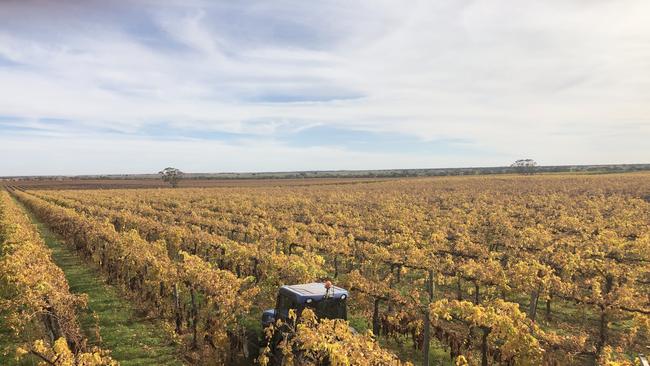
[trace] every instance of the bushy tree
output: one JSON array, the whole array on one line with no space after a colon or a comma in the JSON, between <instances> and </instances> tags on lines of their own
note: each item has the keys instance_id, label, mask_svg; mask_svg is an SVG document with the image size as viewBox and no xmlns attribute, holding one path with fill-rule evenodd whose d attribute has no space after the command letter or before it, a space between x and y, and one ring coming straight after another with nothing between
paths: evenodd
<instances>
[{"instance_id":1,"label":"bushy tree","mask_svg":"<svg viewBox=\"0 0 650 366\"><path fill-rule=\"evenodd\" d=\"M511 166L513 168L518 172L522 174L525 174L530 175L534 174L537 166L537 164L534 160L530 159L519 159L514 162Z\"/></svg>"},{"instance_id":2,"label":"bushy tree","mask_svg":"<svg viewBox=\"0 0 650 366\"><path fill-rule=\"evenodd\" d=\"M168 183L174 188L178 186L178 184L179 180L183 178L184 173L178 169L172 167L168 167L159 172L163 181Z\"/></svg>"}]
</instances>

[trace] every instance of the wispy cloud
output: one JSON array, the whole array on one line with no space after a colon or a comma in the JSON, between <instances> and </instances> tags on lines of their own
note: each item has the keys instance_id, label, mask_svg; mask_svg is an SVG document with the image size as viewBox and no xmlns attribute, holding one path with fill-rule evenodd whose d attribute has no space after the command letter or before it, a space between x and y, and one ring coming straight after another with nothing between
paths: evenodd
<instances>
[{"instance_id":1,"label":"wispy cloud","mask_svg":"<svg viewBox=\"0 0 650 366\"><path fill-rule=\"evenodd\" d=\"M601 1L497 1L416 1L406 4L395 1L327 1L315 3L296 1L205 1L137 2L16 1L0 3L0 153L13 158L0 160L0 174L79 173L155 170L176 158L185 170L268 170L501 165L521 156L534 157L543 164L630 162L650 162L650 103L650 26L645 16L650 10L650 3L643 0ZM119 164L109 163L106 156L121 157L124 151L150 157L145 164L126 159ZM90 163L79 163L80 148ZM57 149L57 154L43 154L47 149ZM20 165L7 161L13 159L25 160ZM202 156L196 163L188 156Z\"/></svg>"}]
</instances>

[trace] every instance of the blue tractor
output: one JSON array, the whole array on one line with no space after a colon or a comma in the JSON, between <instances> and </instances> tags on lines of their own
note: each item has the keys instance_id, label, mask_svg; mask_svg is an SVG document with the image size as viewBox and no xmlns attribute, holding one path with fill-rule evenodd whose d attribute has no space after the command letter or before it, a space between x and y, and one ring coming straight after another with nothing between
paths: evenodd
<instances>
[{"instance_id":1,"label":"blue tractor","mask_svg":"<svg viewBox=\"0 0 650 366\"><path fill-rule=\"evenodd\" d=\"M342 319L347 320L347 310L346 301L349 295L347 290L333 285L328 280L324 283L312 283L282 286L279 290L275 309L269 309L264 311L262 315L262 327L265 328L279 319L284 321L288 320L289 310L294 309L299 317L301 313L305 308L311 308L315 313L318 318L335 319Z\"/></svg>"},{"instance_id":2,"label":"blue tractor","mask_svg":"<svg viewBox=\"0 0 650 366\"><path fill-rule=\"evenodd\" d=\"M319 319L342 319L347 320L347 310L346 301L349 295L347 290L333 285L328 281L321 283L312 283L293 285L286 285L281 287L278 292L275 309L269 309L264 311L262 315L262 327L265 328L279 320L284 322L276 329L271 339L267 339L262 345L262 347L268 346L273 356L271 360L271 365L281 365L283 357L282 352L277 352L277 346L291 328L287 325L291 323L288 318L290 310L294 310L298 318L300 318L302 311L307 308L311 308Z\"/></svg>"}]
</instances>

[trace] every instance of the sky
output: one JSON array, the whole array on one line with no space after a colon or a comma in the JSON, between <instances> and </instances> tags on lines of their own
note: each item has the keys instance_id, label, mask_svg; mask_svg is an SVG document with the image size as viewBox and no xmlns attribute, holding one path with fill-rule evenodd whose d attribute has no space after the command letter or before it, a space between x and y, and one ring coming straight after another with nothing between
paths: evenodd
<instances>
[{"instance_id":1,"label":"sky","mask_svg":"<svg viewBox=\"0 0 650 366\"><path fill-rule=\"evenodd\" d=\"M212 1L179 0L163 1L1 0L0 5L0 176L151 173L171 165L187 172L226 172L503 166L521 158L532 158L542 165L627 163L650 163L650 2L646 0L470 0Z\"/></svg>"}]
</instances>

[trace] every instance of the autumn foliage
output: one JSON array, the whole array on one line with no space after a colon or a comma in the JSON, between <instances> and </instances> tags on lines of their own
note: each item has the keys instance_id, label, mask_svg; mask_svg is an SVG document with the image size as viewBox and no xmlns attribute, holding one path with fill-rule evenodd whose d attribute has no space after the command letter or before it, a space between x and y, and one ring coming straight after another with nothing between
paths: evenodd
<instances>
[{"instance_id":1,"label":"autumn foliage","mask_svg":"<svg viewBox=\"0 0 650 366\"><path fill-rule=\"evenodd\" d=\"M0 191L0 302L0 312L4 319L4 324L10 328L18 348L14 350L18 359L28 355L33 356L39 364L62 366L82 365L93 366L118 364L108 356L107 351L96 348L89 349L83 336L76 315L78 309L86 306L86 298L70 293L68 284L61 269L52 262L50 252L30 220L5 191Z\"/></svg>"},{"instance_id":2,"label":"autumn foliage","mask_svg":"<svg viewBox=\"0 0 650 366\"><path fill-rule=\"evenodd\" d=\"M250 324L257 322L262 309L273 307L279 285L310 282L327 278L350 290L350 316L374 332L372 337L411 359L428 356L430 346L444 351L452 362L461 364L552 365L629 362L650 343L650 191L647 174L629 175L441 178L400 180L350 185L156 190L66 191L42 191L16 192L17 197L85 256L99 264L112 282L128 290L145 308L166 322L194 361L216 360L227 363L252 352ZM307 319L296 329L289 348L312 352L315 361L337 346L344 355L367 352L384 355L373 343L355 344L367 334L344 341L328 338L339 323Z\"/></svg>"}]
</instances>

